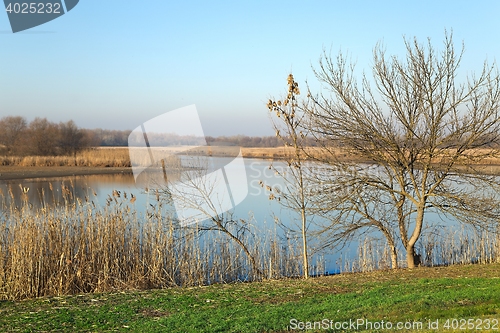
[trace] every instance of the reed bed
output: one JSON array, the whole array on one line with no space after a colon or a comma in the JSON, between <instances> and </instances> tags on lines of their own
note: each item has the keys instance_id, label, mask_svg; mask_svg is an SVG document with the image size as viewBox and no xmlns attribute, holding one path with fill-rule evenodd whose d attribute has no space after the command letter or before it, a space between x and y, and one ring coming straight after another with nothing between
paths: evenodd
<instances>
[{"instance_id":1,"label":"reed bed","mask_svg":"<svg viewBox=\"0 0 500 333\"><path fill-rule=\"evenodd\" d=\"M2 155L0 150L0 166L44 167L61 166L100 167L131 167L130 157L128 148L115 148L101 147L99 148L87 149L79 152L74 156L10 156ZM281 159L290 156L293 152L290 147L273 147L269 148L241 148L242 156L248 158ZM190 147L189 153L193 155L198 155L220 157L235 157L239 151L239 147L209 146L201 147ZM174 154L179 152L180 147L168 147L164 149L170 151ZM316 148L309 148L309 154L317 154ZM149 158L148 153L143 156ZM181 147L185 150L187 147Z\"/></svg>"},{"instance_id":2,"label":"reed bed","mask_svg":"<svg viewBox=\"0 0 500 333\"><path fill-rule=\"evenodd\" d=\"M0 156L0 166L11 166L34 167L70 166L91 167L130 167L131 165L128 149L126 148L98 148L94 149L88 149L77 153L76 156Z\"/></svg>"},{"instance_id":3,"label":"reed bed","mask_svg":"<svg viewBox=\"0 0 500 333\"><path fill-rule=\"evenodd\" d=\"M169 210L159 201L151 202L150 210L140 215L135 208L132 196L122 193L111 194L103 207L99 206L94 195L90 192L83 198L74 198L70 186L66 186L63 205L59 202L36 209L30 203L27 196L15 201L11 190L0 200L0 299L20 299L58 295L184 286L196 286L210 284L297 276L301 275L300 253L297 240L281 241L275 233L254 231L241 236L242 241L249 247L262 272L261 277L252 271L249 259L237 244L221 231L205 231L198 227L182 228L171 218Z\"/></svg>"},{"instance_id":4,"label":"reed bed","mask_svg":"<svg viewBox=\"0 0 500 333\"><path fill-rule=\"evenodd\" d=\"M42 167L61 166L102 167L131 167L129 148L125 147L101 147L86 149L79 152L74 156L7 156L5 151L0 148L0 166L38 166ZM236 146L171 146L164 149L176 153L188 149L190 154L197 155L220 157L235 157L240 148ZM242 156L246 158L277 159L283 159L288 158L295 153L292 147L241 147ZM371 162L359 158L348 149L332 148L329 153L335 155L337 159L348 161L365 162ZM493 174L500 174L500 158L488 158L482 162L483 172ZM319 147L307 147L305 157L312 156L319 159L323 159L329 157ZM150 155L145 154L146 158Z\"/></svg>"},{"instance_id":5,"label":"reed bed","mask_svg":"<svg viewBox=\"0 0 500 333\"><path fill-rule=\"evenodd\" d=\"M470 264L483 264L500 262L500 231L487 231L464 227L450 226L430 229L422 235L421 240L417 243L415 248L420 260L420 265L429 267L438 266ZM364 272L391 268L390 250L385 241L378 238L366 237L358 243L357 255L355 259L343 257L340 263L342 272ZM398 263L400 268L407 268L405 248L400 247L398 251Z\"/></svg>"},{"instance_id":6,"label":"reed bed","mask_svg":"<svg viewBox=\"0 0 500 333\"><path fill-rule=\"evenodd\" d=\"M251 217L237 223L245 223L248 231L238 237L248 247L262 274L253 271L250 257L224 232L205 229L201 226L180 227L172 217L170 209L155 194L151 198L148 210L143 213L137 211L134 197L130 194L113 191L102 206L97 203L96 195L90 189L84 196L71 185L62 184L58 192L51 187L52 194L42 192L41 197L48 198L41 207L33 205L25 192L17 199L12 188L5 193L0 193L0 299L21 299L47 296L140 289L198 286L203 285L301 276L301 237L280 237L275 225L257 226ZM416 249L421 256L422 266L499 262L500 257L500 241L498 233L462 228L445 227L426 231ZM390 252L384 241L376 238L366 238L360 241L357 256L343 258L339 263L343 272L357 272L391 268ZM321 256L317 256L310 269L314 276L321 275L326 271ZM405 252L401 247L398 252L400 267L406 267ZM242 225L234 224L234 235Z\"/></svg>"}]
</instances>

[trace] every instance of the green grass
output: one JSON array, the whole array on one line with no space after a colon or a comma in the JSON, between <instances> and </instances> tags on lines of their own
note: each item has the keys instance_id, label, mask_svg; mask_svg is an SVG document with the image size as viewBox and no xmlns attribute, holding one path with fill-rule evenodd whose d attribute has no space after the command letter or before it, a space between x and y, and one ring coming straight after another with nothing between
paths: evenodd
<instances>
[{"instance_id":1,"label":"green grass","mask_svg":"<svg viewBox=\"0 0 500 333\"><path fill-rule=\"evenodd\" d=\"M500 264L457 266L352 274L315 278L306 281L301 279L242 283L190 288L179 288L134 292L124 292L43 298L13 302L5 301L0 302L0 332L44 332L48 331L69 332L279 332L288 330L292 318L305 322L312 322L327 319L339 322L361 319L377 322L407 322L422 321L424 330L430 321L439 319L440 331L452 332L443 328L446 320L461 319L500 320Z\"/></svg>"}]
</instances>

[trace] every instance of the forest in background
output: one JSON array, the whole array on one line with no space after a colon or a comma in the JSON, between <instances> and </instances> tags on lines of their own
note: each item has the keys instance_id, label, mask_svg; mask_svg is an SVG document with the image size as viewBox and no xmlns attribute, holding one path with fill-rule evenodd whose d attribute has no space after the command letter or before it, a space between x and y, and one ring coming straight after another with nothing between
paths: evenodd
<instances>
[{"instance_id":1,"label":"forest in background","mask_svg":"<svg viewBox=\"0 0 500 333\"><path fill-rule=\"evenodd\" d=\"M83 149L93 147L128 147L128 137L132 130L87 129L79 128L72 120L58 123L52 122L45 118L38 117L29 122L25 117L17 116L7 116L0 119L0 155L21 156L27 156L34 155L43 156L74 155ZM244 135L236 135L234 136L222 136L216 137L210 136L204 137L208 145L251 147L277 147L283 144L276 136L253 137ZM193 138L171 134L162 134L163 141L166 146L189 145ZM308 146L316 146L315 142L311 141Z\"/></svg>"}]
</instances>

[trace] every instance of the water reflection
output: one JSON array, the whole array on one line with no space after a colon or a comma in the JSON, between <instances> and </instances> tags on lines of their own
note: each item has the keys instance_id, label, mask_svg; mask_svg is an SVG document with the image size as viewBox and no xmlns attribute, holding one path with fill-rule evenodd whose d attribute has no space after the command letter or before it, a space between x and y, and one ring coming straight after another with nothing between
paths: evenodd
<instances>
[{"instance_id":1,"label":"water reflection","mask_svg":"<svg viewBox=\"0 0 500 333\"><path fill-rule=\"evenodd\" d=\"M107 175L98 175L76 176L45 178L37 178L21 180L9 180L0 182L0 202L3 206L3 210L10 206L20 206L24 203L28 203L32 208L39 208L72 204L78 201L84 201L95 200L100 203L103 203L103 199L114 190L128 190L137 192L140 190L135 187L134 177L130 174L109 174Z\"/></svg>"},{"instance_id":2,"label":"water reflection","mask_svg":"<svg viewBox=\"0 0 500 333\"><path fill-rule=\"evenodd\" d=\"M0 181L0 220L3 211L8 213L8 207L20 207L27 203L35 209L79 203L92 202L98 207L105 207L111 203L113 209L121 209L127 205L139 215L145 217L152 211L157 211L160 207L165 214L174 214L174 208L165 201L160 205L154 184L165 184L162 171L158 168L159 172L148 173L151 178L141 179L136 183L132 174L94 175ZM300 239L300 217L296 211L284 207L276 200L269 200L269 193L261 182L272 187L284 188L284 182L269 166L271 161L256 159L245 159L246 169L246 183L242 180L239 185L248 187L248 197L231 211L236 221L241 219L254 226L258 233L276 235L286 244L294 240ZM367 258L367 262L377 262L375 256L384 257L384 238L378 232L368 231L361 237L357 237L343 249L330 249L311 258L312 263L320 261L326 272L337 272L348 265L353 266L353 259L362 262L362 258ZM435 249L441 246L442 251L457 248L456 253L461 253L462 242L457 242L451 245L441 241L442 245L436 245L439 241L433 241L432 235L450 235L451 230L459 230L457 222L431 211L426 216L429 236L425 234L419 244L419 253L429 257L437 253ZM430 264L452 262L457 255L453 254L453 258L448 261L435 257ZM400 264L405 261L403 248L399 244L398 253ZM218 158L214 167L227 164L231 159ZM274 162L274 166L282 171L287 169L286 163ZM169 181L176 181L180 174L169 173ZM375 245L367 244L363 237L369 237ZM447 231L439 230L438 226L448 226ZM486 238L482 235L476 238L482 241ZM364 253L358 252L358 247L363 249ZM452 239L448 236L444 240ZM459 236L460 240L466 236ZM490 244L497 244L495 240ZM314 246L313 240L310 248Z\"/></svg>"},{"instance_id":3,"label":"water reflection","mask_svg":"<svg viewBox=\"0 0 500 333\"><path fill-rule=\"evenodd\" d=\"M3 210L13 206L19 207L26 203L35 209L48 207L63 206L80 202L93 202L96 206L104 207L114 202L118 208L124 202L137 212L138 216L145 216L159 207L156 192L157 188L165 185L163 173L160 168L155 172L144 173L150 178L142 178L135 182L133 174L94 175L0 181L0 208ZM230 212L236 220L242 219L255 226L263 235L270 234L276 234L286 242L291 242L300 238L300 234L291 230L299 230L298 225L299 217L296 211L285 208L276 200L269 200L269 194L265 187L259 186L260 181L273 187L283 187L283 181L269 166L271 161L256 159L245 159L246 171L246 179L239 182L240 186L248 186L248 194L245 200L239 204ZM340 255L328 255L321 258L322 265L330 272L338 270L336 263ZM227 158L213 158L212 170L227 164L233 159ZM174 214L174 208L164 201L161 209L167 214ZM179 179L180 173L170 172L167 179L174 182ZM274 162L275 166L282 169L286 168L286 164L281 162ZM349 251L344 251L344 255Z\"/></svg>"}]
</instances>

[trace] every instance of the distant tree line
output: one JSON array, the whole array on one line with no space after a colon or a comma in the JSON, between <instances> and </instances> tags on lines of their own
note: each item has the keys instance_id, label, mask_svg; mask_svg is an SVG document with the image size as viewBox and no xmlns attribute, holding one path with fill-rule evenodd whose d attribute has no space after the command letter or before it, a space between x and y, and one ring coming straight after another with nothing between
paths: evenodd
<instances>
[{"instance_id":1,"label":"distant tree line","mask_svg":"<svg viewBox=\"0 0 500 333\"><path fill-rule=\"evenodd\" d=\"M283 146L283 141L279 138L275 136L252 137L241 135L237 135L235 136L225 136L215 137L207 136L206 140L209 145L231 145L243 147L276 147ZM311 147L317 146L318 142L311 137L305 137L305 145Z\"/></svg>"},{"instance_id":2,"label":"distant tree line","mask_svg":"<svg viewBox=\"0 0 500 333\"><path fill-rule=\"evenodd\" d=\"M0 148L3 154L12 155L40 155L44 156L57 155L76 155L76 153L90 144L90 139L86 131L81 129L72 121L57 123L50 122L45 118L36 118L32 121L28 123L26 118L18 116L8 116L0 119Z\"/></svg>"},{"instance_id":3,"label":"distant tree line","mask_svg":"<svg viewBox=\"0 0 500 333\"><path fill-rule=\"evenodd\" d=\"M74 155L81 150L90 147L108 146L121 147L128 147L128 137L131 131L127 130L85 129L79 128L72 120L65 122L56 123L43 118L37 117L29 123L26 118L19 116L7 116L0 119L0 155L16 155L20 156L33 155L49 156L62 155ZM284 144L276 136L253 137L242 135L235 136L205 137L206 143L211 146L224 145L246 147L277 147ZM161 141L155 137L155 142L159 142L163 145L182 145L191 144L196 145L200 144L200 138L196 138L171 134L161 134ZM306 137L307 146L316 146L318 142ZM147 135L153 137L154 133Z\"/></svg>"}]
</instances>

